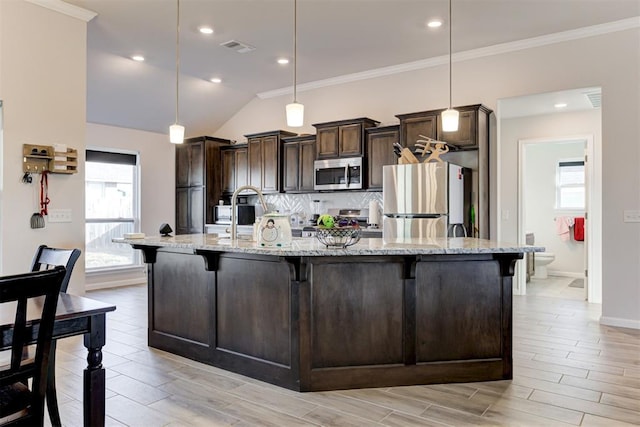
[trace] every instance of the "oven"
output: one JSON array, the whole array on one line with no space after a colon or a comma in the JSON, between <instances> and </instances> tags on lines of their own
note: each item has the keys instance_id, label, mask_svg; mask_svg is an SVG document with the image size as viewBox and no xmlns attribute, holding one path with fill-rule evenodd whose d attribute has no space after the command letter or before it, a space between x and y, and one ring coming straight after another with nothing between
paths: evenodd
<instances>
[{"instance_id":1,"label":"oven","mask_svg":"<svg viewBox=\"0 0 640 427\"><path fill-rule=\"evenodd\" d=\"M352 158L345 158L321 160L314 161L314 190L341 190L362 189L364 177L362 165L363 164L362 157L356 157Z\"/></svg>"}]
</instances>

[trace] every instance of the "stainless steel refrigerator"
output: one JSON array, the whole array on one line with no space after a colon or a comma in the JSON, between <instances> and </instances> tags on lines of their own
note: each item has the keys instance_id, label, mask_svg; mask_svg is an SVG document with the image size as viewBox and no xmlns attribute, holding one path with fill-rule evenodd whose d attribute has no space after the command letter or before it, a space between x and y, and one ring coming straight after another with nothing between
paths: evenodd
<instances>
[{"instance_id":1,"label":"stainless steel refrigerator","mask_svg":"<svg viewBox=\"0 0 640 427\"><path fill-rule=\"evenodd\" d=\"M468 235L465 214L470 209L470 182L465 187L465 174L469 180L468 170L460 166L444 162L383 166L383 236L386 241L399 241L410 238L461 237Z\"/></svg>"}]
</instances>

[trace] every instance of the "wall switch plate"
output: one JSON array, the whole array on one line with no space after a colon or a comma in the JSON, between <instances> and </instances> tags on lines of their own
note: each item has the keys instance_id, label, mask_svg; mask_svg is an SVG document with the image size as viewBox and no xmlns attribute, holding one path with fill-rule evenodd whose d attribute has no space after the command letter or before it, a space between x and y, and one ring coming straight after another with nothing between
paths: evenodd
<instances>
[{"instance_id":1,"label":"wall switch plate","mask_svg":"<svg viewBox=\"0 0 640 427\"><path fill-rule=\"evenodd\" d=\"M72 213L71 209L50 209L47 216L48 218L48 222L53 223L68 223L72 222Z\"/></svg>"},{"instance_id":2,"label":"wall switch plate","mask_svg":"<svg viewBox=\"0 0 640 427\"><path fill-rule=\"evenodd\" d=\"M636 222L640 222L640 211L638 210L625 210L623 213L623 220L625 223Z\"/></svg>"}]
</instances>

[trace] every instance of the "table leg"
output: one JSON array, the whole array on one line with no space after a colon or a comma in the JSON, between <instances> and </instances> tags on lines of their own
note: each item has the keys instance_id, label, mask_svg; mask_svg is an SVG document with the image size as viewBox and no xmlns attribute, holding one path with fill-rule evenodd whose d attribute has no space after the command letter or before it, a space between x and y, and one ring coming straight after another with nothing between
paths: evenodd
<instances>
[{"instance_id":1,"label":"table leg","mask_svg":"<svg viewBox=\"0 0 640 427\"><path fill-rule=\"evenodd\" d=\"M105 371L102 364L102 348L105 343L105 314L101 314L90 317L90 331L84 335L84 344L88 351L87 360L88 364L84 372L83 399L84 426L88 426L92 427L105 425Z\"/></svg>"}]
</instances>

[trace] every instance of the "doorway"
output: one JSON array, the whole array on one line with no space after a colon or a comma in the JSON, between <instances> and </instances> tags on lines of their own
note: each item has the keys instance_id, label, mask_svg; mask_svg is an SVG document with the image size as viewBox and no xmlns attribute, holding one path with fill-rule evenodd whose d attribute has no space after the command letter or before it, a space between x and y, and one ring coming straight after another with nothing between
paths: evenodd
<instances>
[{"instance_id":1,"label":"doorway","mask_svg":"<svg viewBox=\"0 0 640 427\"><path fill-rule=\"evenodd\" d=\"M585 167L585 209L565 211L556 208L556 183L558 160L551 172L547 171L553 187L550 191L554 194L546 208L554 210L535 239L535 245L548 247L551 240L557 239L555 217L585 218L584 241L576 242L571 228L571 243L574 249L580 247L584 256L583 267L568 267L561 262L549 264L548 270L554 274L564 275L573 280L584 274L584 298L593 303L602 303L601 205L601 154L602 150L601 131L600 88L584 88L498 100L498 126L498 136L497 147L499 168L497 182L499 195L495 209L498 214L497 239L527 244L528 225L525 215L527 195L530 185L525 184L527 159L533 161L536 148L548 157L550 147L563 145L580 144L584 147L584 154L575 151L564 159L565 163L583 157L587 160ZM527 272L525 261L517 263L514 278L514 294L527 294ZM569 108L561 111L554 105L568 99ZM529 169L539 169L535 163ZM536 214L542 210L537 208Z\"/></svg>"},{"instance_id":2,"label":"doorway","mask_svg":"<svg viewBox=\"0 0 640 427\"><path fill-rule=\"evenodd\" d=\"M545 247L545 253L528 254L524 263L525 268L518 272L522 294L527 294L529 289L534 290L537 295L567 298L589 299L589 234L584 232L589 228L585 220L589 215L589 173L588 154L593 151L593 135L584 136L523 139L518 141L519 170L518 177L519 188L518 207L518 233L520 241Z\"/></svg>"}]
</instances>

